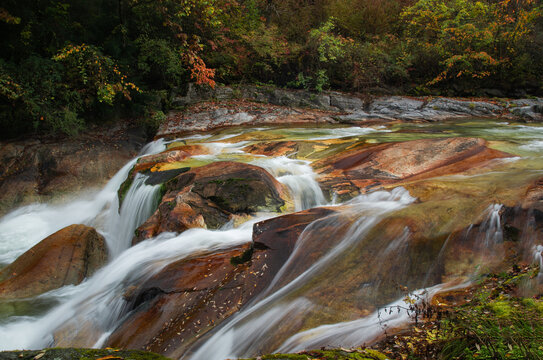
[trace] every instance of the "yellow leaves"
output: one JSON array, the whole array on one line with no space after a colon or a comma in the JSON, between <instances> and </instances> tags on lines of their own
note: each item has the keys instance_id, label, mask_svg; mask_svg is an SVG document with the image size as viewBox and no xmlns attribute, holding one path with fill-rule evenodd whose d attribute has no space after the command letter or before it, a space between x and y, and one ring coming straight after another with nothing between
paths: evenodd
<instances>
[{"instance_id":1,"label":"yellow leaves","mask_svg":"<svg viewBox=\"0 0 543 360\"><path fill-rule=\"evenodd\" d=\"M125 359L119 356L109 355L95 359L98 360L102 360L119 359L121 360Z\"/></svg>"}]
</instances>

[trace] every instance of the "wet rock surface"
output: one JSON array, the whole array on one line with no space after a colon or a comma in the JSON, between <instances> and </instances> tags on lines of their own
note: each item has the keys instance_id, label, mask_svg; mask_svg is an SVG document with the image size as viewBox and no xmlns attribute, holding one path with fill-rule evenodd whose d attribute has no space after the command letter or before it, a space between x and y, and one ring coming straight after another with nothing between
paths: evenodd
<instances>
[{"instance_id":1,"label":"wet rock surface","mask_svg":"<svg viewBox=\"0 0 543 360\"><path fill-rule=\"evenodd\" d=\"M168 115L168 119L160 127L156 137L160 137L191 132L202 132L225 127L249 125L313 124L315 125L322 124L333 124L338 122L331 117L336 113L318 110L298 109L281 106L239 101L234 102L227 102L219 105L201 104L193 106L186 112L172 112Z\"/></svg>"},{"instance_id":2,"label":"wet rock surface","mask_svg":"<svg viewBox=\"0 0 543 360\"><path fill-rule=\"evenodd\" d=\"M197 227L216 229L238 216L250 215L260 211L280 212L282 207L286 205L287 196L281 184L262 168L252 165L233 162L216 162L211 164L186 171L172 179L165 185L166 192L156 212L142 225L137 229L133 244L154 236L162 232L169 231L179 233L187 229Z\"/></svg>"},{"instance_id":3,"label":"wet rock surface","mask_svg":"<svg viewBox=\"0 0 543 360\"><path fill-rule=\"evenodd\" d=\"M71 225L49 236L23 254L13 263L0 272L0 299L11 299L31 297L67 285L78 284L91 275L107 262L107 250L104 238L92 228L84 225Z\"/></svg>"},{"instance_id":4,"label":"wet rock surface","mask_svg":"<svg viewBox=\"0 0 543 360\"><path fill-rule=\"evenodd\" d=\"M327 190L340 196L356 193L357 191L366 192L382 185L396 183L407 179L412 180L457 173L482 165L493 159L513 156L506 153L488 148L485 140L476 138L440 138L438 139L425 139L394 143L386 143L346 152L330 159L325 159L314 165L320 173L319 183Z\"/></svg>"},{"instance_id":5,"label":"wet rock surface","mask_svg":"<svg viewBox=\"0 0 543 360\"><path fill-rule=\"evenodd\" d=\"M144 349L157 352L171 357L179 357L195 342L220 323L239 310L252 299L266 289L276 274L291 254L301 232L312 222L335 212L333 209L315 208L303 212L286 215L255 224L253 235L253 243L243 245L227 250L183 260L170 264L143 284L125 294L133 312L111 336L107 342L109 346Z\"/></svg>"}]
</instances>

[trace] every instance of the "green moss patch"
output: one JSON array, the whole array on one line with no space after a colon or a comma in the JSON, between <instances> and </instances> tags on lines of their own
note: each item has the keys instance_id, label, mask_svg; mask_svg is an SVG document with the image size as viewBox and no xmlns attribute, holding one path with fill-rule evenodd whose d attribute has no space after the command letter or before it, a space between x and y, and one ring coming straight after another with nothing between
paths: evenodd
<instances>
[{"instance_id":1,"label":"green moss patch","mask_svg":"<svg viewBox=\"0 0 543 360\"><path fill-rule=\"evenodd\" d=\"M352 350L340 349L329 349L327 350L316 350L308 351L292 354L273 354L260 356L259 359L266 360L316 360L314 359L323 360L384 360L389 359L387 356L375 350L367 349L356 349ZM254 358L245 360L256 360Z\"/></svg>"},{"instance_id":2,"label":"green moss patch","mask_svg":"<svg viewBox=\"0 0 543 360\"><path fill-rule=\"evenodd\" d=\"M528 266L514 266L511 272L488 275L477 284L462 291L463 305L450 304L444 299L445 303L433 304L425 304L417 310L423 321L419 321L409 332L394 336L390 336L378 347L391 358L412 359L543 359L543 319L542 314L543 302L539 297L527 298L519 296L521 287L533 280L539 269Z\"/></svg>"},{"instance_id":3,"label":"green moss patch","mask_svg":"<svg viewBox=\"0 0 543 360\"><path fill-rule=\"evenodd\" d=\"M115 360L168 360L168 358L154 353L132 350L104 349L87 349L65 348L51 348L53 349L48 349L33 351L10 351L0 352L0 360L33 360L37 359L46 360L104 360L108 359Z\"/></svg>"}]
</instances>

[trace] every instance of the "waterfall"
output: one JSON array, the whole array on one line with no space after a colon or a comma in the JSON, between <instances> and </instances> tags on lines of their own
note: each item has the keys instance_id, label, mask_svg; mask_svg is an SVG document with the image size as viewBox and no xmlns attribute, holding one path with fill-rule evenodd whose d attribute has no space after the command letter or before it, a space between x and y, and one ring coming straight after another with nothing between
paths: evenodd
<instances>
[{"instance_id":1,"label":"waterfall","mask_svg":"<svg viewBox=\"0 0 543 360\"><path fill-rule=\"evenodd\" d=\"M480 225L470 226L458 253L454 253L458 232L423 234L421 228L436 218L416 211L413 197L402 187L368 193L342 204L327 203L309 161L282 156L275 158L250 154L243 151L251 132L267 130L271 133L255 136L256 141L316 141L331 148L327 154L353 149L363 141L370 144L435 135L413 132L386 134L389 130L354 127L344 128L237 129L229 134L197 135L169 141L160 140L146 145L140 156L164 151L166 144L175 142L207 146L209 155L192 156L187 162L188 166L222 160L247 162L264 168L288 190L296 211L327 205L327 215L308 224L298 237L289 256L265 289L216 327L200 337L184 355L184 359L224 359L255 355L263 350L294 351L323 346L356 346L372 340L383 332L383 327L396 327L410 320L407 313L378 311L379 307L389 309L408 306L392 282L415 289L433 286L410 293L413 298L430 298L434 293L446 289L444 284L436 285L440 265L454 256L479 259L482 267L500 257L504 239L500 215L504 207L498 203L489 206ZM191 229L180 234L164 233L129 247L135 229L151 215L159 200L160 186L145 185L146 176L136 174L120 208L116 192L138 160L133 158L102 189L65 205L31 205L15 210L0 220L0 266L8 263L49 234L74 223L82 223L94 227L105 236L110 253L109 263L79 285L70 285L22 302L43 305L24 316L14 315L0 320L0 349L28 348L35 349L51 346L74 346L99 347L106 344L110 335L134 313L128 299L131 289L136 288L176 261L198 257L251 242L253 225L264 218L254 219L239 226L233 221L219 230ZM532 242L524 246L543 269L543 245ZM466 193L480 195L480 189L476 185ZM440 192L448 188L437 182L436 186ZM495 191L496 198L501 199L501 188ZM465 268L473 269L472 262L466 261ZM409 284L401 283L407 278L416 280ZM471 203L466 209L481 209ZM535 169L532 178L541 167L530 165ZM507 193L501 201L509 204ZM543 283L543 270L537 277ZM454 229L465 228L467 221ZM444 215L445 221L457 221ZM424 208L440 210L440 206Z\"/></svg>"},{"instance_id":2,"label":"waterfall","mask_svg":"<svg viewBox=\"0 0 543 360\"><path fill-rule=\"evenodd\" d=\"M533 257L534 261L538 266L539 264L539 271L537 276L537 280L539 284L543 284L543 245L535 245L533 251Z\"/></svg>"},{"instance_id":3,"label":"waterfall","mask_svg":"<svg viewBox=\"0 0 543 360\"><path fill-rule=\"evenodd\" d=\"M160 202L159 193L160 195L160 185L146 185L145 183L147 176L138 173L134 178L133 182L126 194L119 212L113 210L117 207L112 207L113 211L110 212L104 232L108 245L110 257L115 257L130 246L136 228L148 219L152 214Z\"/></svg>"},{"instance_id":4,"label":"waterfall","mask_svg":"<svg viewBox=\"0 0 543 360\"><path fill-rule=\"evenodd\" d=\"M295 211L299 211L322 205L326 203L323 193L316 179L316 175L311 166L309 161L291 159L284 156L273 158L264 158L253 161L252 164L259 166L265 169L270 173L281 183L287 186L294 201Z\"/></svg>"},{"instance_id":5,"label":"waterfall","mask_svg":"<svg viewBox=\"0 0 543 360\"><path fill-rule=\"evenodd\" d=\"M418 290L410 293L407 297L403 297L387 305L368 316L354 321L319 326L319 327L301 332L287 339L275 352L294 352L325 347L333 348L339 347L353 348L371 342L380 336L386 328L396 328L411 321L411 315L407 310L411 304L407 300L407 298L412 299L420 303L424 301L428 301L438 292L445 287L442 285L437 285L431 288Z\"/></svg>"},{"instance_id":6,"label":"waterfall","mask_svg":"<svg viewBox=\"0 0 543 360\"><path fill-rule=\"evenodd\" d=\"M503 242L503 234L500 217L500 212L504 205L498 204L493 204L488 207L487 212L488 214L486 219L481 226L481 230L484 235L484 247L487 249L491 248L495 245Z\"/></svg>"}]
</instances>

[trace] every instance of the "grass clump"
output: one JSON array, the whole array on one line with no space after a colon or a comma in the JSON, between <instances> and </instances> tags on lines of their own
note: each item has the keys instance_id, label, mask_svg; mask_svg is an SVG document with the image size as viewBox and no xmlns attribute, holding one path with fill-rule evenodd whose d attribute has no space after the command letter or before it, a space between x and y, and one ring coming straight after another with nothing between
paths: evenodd
<instances>
[{"instance_id":1,"label":"grass clump","mask_svg":"<svg viewBox=\"0 0 543 360\"><path fill-rule=\"evenodd\" d=\"M428 305L434 307L430 317L412 327L407 334L390 337L379 346L382 351L393 358L408 359L543 359L543 302L539 297L525 298L519 295L519 285L537 274L538 269L527 266L522 268L516 267L510 272L487 276L476 285L466 291L461 305L455 305L440 303Z\"/></svg>"}]
</instances>

